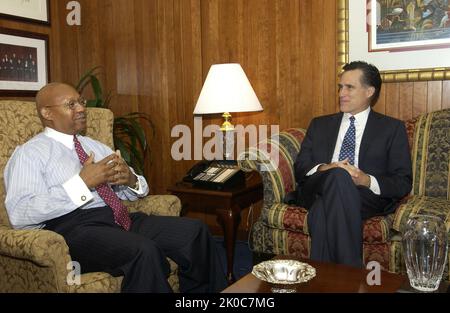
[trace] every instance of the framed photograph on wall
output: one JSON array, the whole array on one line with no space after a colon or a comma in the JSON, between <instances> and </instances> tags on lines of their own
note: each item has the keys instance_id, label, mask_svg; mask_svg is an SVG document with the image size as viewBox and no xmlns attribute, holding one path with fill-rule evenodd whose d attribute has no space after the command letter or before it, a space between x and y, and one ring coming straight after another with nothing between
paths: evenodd
<instances>
[{"instance_id":1,"label":"framed photograph on wall","mask_svg":"<svg viewBox=\"0 0 450 313\"><path fill-rule=\"evenodd\" d=\"M425 1L409 0L396 1L392 0L338 0L337 24L338 34L338 72L344 63L359 60L363 60L374 64L380 69L384 82L443 80L450 79L450 20L450 0L429 0Z\"/></svg>"},{"instance_id":2,"label":"framed photograph on wall","mask_svg":"<svg viewBox=\"0 0 450 313\"><path fill-rule=\"evenodd\" d=\"M0 96L34 96L49 80L49 65L48 36L46 35L9 29L0 27Z\"/></svg>"},{"instance_id":3,"label":"framed photograph on wall","mask_svg":"<svg viewBox=\"0 0 450 313\"><path fill-rule=\"evenodd\" d=\"M50 25L50 5L49 0L0 0L0 18L4 18L23 21L26 22L40 23L41 24Z\"/></svg>"}]
</instances>

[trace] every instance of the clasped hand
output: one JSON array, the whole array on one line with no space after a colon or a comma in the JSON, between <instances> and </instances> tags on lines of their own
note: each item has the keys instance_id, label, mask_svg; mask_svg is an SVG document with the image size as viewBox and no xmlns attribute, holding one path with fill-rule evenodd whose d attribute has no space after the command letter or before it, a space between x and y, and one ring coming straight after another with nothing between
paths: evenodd
<instances>
[{"instance_id":1,"label":"clasped hand","mask_svg":"<svg viewBox=\"0 0 450 313\"><path fill-rule=\"evenodd\" d=\"M331 164L325 164L321 165L318 169L320 171L325 171L333 168L337 168L337 167L345 169L351 176L354 183L359 186L359 185L369 187L370 185L370 176L365 173L361 170L348 162L348 158L344 160L330 163Z\"/></svg>"},{"instance_id":2,"label":"clasped hand","mask_svg":"<svg viewBox=\"0 0 450 313\"><path fill-rule=\"evenodd\" d=\"M134 186L136 179L135 175L131 171L126 162L122 159L119 151L106 157L98 162L94 162L94 153L91 152L82 169L79 175L84 181L88 188L94 188L103 183L108 183L112 185L121 185Z\"/></svg>"}]
</instances>

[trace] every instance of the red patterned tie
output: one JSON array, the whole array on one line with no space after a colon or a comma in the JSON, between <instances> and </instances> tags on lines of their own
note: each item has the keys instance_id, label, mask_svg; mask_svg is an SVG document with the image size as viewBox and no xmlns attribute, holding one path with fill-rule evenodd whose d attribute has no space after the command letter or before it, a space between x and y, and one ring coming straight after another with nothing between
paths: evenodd
<instances>
[{"instance_id":1,"label":"red patterned tie","mask_svg":"<svg viewBox=\"0 0 450 313\"><path fill-rule=\"evenodd\" d=\"M104 184L99 185L95 188L98 194L104 201L108 206L112 208L113 213L115 222L126 230L128 231L131 225L131 221L129 217L127 208L123 204L120 199L115 193L110 186L104 183ZM74 136L74 141L75 149L80 161L83 165L89 157L82 147L75 134Z\"/></svg>"}]
</instances>

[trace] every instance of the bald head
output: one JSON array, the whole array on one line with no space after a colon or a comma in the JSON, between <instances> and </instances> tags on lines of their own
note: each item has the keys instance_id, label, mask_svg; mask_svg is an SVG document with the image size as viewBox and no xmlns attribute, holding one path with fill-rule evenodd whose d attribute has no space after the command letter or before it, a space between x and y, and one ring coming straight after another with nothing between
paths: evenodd
<instances>
[{"instance_id":1,"label":"bald head","mask_svg":"<svg viewBox=\"0 0 450 313\"><path fill-rule=\"evenodd\" d=\"M60 132L68 134L75 134L81 131L85 128L86 118L85 109L84 105L81 105L80 96L74 87L63 83L50 83L42 88L36 95L36 106L38 114L44 126L52 128ZM79 104L72 108L67 107L68 103L74 101Z\"/></svg>"}]
</instances>

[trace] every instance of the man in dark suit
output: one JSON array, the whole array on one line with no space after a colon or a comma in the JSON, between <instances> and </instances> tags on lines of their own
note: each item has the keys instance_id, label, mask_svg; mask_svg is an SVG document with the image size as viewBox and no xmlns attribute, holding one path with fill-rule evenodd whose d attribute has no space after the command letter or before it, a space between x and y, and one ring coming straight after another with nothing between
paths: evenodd
<instances>
[{"instance_id":1,"label":"man in dark suit","mask_svg":"<svg viewBox=\"0 0 450 313\"><path fill-rule=\"evenodd\" d=\"M362 267L362 221L374 216L387 214L393 211L398 200L410 192L412 185L412 171L407 134L402 121L374 112L371 108L378 99L382 82L378 69L374 66L360 61L345 64L340 80L339 89L340 113L315 118L312 120L295 162L295 173L298 186L297 203L309 210L308 225L312 241L310 257L314 260L334 262L358 267Z\"/></svg>"}]
</instances>

